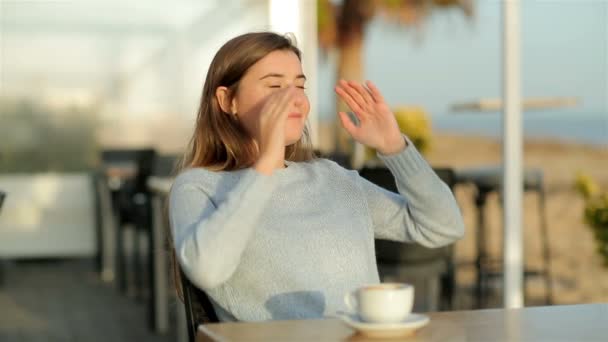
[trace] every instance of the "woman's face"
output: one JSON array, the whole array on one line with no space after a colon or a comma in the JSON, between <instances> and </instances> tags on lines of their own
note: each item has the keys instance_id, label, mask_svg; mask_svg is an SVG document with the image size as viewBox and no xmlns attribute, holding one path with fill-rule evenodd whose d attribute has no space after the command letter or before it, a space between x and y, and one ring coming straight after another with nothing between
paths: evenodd
<instances>
[{"instance_id":1,"label":"woman's face","mask_svg":"<svg viewBox=\"0 0 608 342\"><path fill-rule=\"evenodd\" d=\"M265 102L272 93L292 85L296 87L296 94L289 105L288 110L289 115L285 128L285 146L296 143L301 137L310 108L309 102L304 89L306 79L303 73L301 63L296 54L288 50L277 50L270 53L249 68L239 83L238 89L232 101L233 107L238 115L239 120L249 133L257 132L258 117ZM259 137L253 136L254 140L259 141ZM294 115L296 113L302 114L300 116Z\"/></svg>"}]
</instances>

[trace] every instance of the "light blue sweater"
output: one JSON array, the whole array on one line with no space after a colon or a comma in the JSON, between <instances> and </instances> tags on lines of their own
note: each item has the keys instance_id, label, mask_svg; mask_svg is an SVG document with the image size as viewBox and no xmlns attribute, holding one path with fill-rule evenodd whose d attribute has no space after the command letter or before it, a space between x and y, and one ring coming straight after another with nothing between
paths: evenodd
<instances>
[{"instance_id":1,"label":"light blue sweater","mask_svg":"<svg viewBox=\"0 0 608 342\"><path fill-rule=\"evenodd\" d=\"M458 206L450 190L435 174L411 143L400 153L389 156L378 155L396 177L399 194L387 191L360 177L357 172L344 169L335 163L324 159L301 163L287 162L288 167L274 172L272 176L263 175L251 169L228 172L213 172L200 168L190 169L177 176L170 193L170 219L178 262L193 283L206 291L222 321L256 321L274 319L320 318L345 309L343 295L361 285L380 282L375 257L374 238L418 243L430 247L440 247L463 237L464 226Z\"/></svg>"}]
</instances>

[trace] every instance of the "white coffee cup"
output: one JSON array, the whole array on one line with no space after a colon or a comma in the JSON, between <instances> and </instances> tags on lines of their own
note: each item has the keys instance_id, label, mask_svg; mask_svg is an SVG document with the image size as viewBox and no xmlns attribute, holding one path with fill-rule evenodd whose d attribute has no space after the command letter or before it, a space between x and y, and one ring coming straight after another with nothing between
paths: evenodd
<instances>
[{"instance_id":1,"label":"white coffee cup","mask_svg":"<svg viewBox=\"0 0 608 342\"><path fill-rule=\"evenodd\" d=\"M402 283L383 283L381 284L369 285L361 287L354 291L345 295L344 299L347 306L351 311L357 313L361 319L367 322L378 323L394 323L403 321L412 311L414 296L414 289L413 285Z\"/></svg>"}]
</instances>

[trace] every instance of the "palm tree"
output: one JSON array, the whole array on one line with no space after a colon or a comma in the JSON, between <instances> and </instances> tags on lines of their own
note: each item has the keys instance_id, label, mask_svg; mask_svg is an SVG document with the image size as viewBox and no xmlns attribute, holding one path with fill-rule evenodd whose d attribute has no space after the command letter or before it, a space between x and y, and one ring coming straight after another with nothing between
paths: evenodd
<instances>
[{"instance_id":1,"label":"palm tree","mask_svg":"<svg viewBox=\"0 0 608 342\"><path fill-rule=\"evenodd\" d=\"M383 15L389 20L394 21L400 25L420 29L423 22L433 11L454 8L458 8L470 19L473 15L473 7L472 0L343 0L340 6L333 3L337 1L325 0L317 0L318 34L318 39L321 49L325 52L333 50L337 53L337 79L345 79L362 81L364 72L363 67L363 50L365 29L369 22L377 15ZM347 134L336 125L335 139L335 150L348 153L352 152L352 143ZM344 110L342 103L337 100L337 108Z\"/></svg>"}]
</instances>

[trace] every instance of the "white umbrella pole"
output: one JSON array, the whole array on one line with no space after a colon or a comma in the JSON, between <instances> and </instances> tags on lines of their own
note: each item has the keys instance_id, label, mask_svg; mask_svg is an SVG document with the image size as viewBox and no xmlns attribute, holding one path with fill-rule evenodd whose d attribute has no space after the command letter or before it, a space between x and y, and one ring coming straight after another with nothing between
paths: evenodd
<instances>
[{"instance_id":1,"label":"white umbrella pole","mask_svg":"<svg viewBox=\"0 0 608 342\"><path fill-rule=\"evenodd\" d=\"M504 42L503 80L504 84L503 143L503 171L504 180L503 185L504 215L503 219L504 233L504 308L518 308L523 306L523 254L522 221L523 178L522 173L522 132L520 74L520 0L508 0L503 2Z\"/></svg>"},{"instance_id":2,"label":"white umbrella pole","mask_svg":"<svg viewBox=\"0 0 608 342\"><path fill-rule=\"evenodd\" d=\"M268 0L269 10L269 22L271 30L281 34L290 32L295 34L297 41L298 48L302 51L303 57L302 63L304 72L309 80L306 84L308 97L310 102L310 113L308 119L310 129L309 133L313 146L317 147L319 142L318 135L319 128L318 109L317 101L318 99L317 78L318 60L317 52L318 48L317 37L317 2L310 0Z\"/></svg>"}]
</instances>

